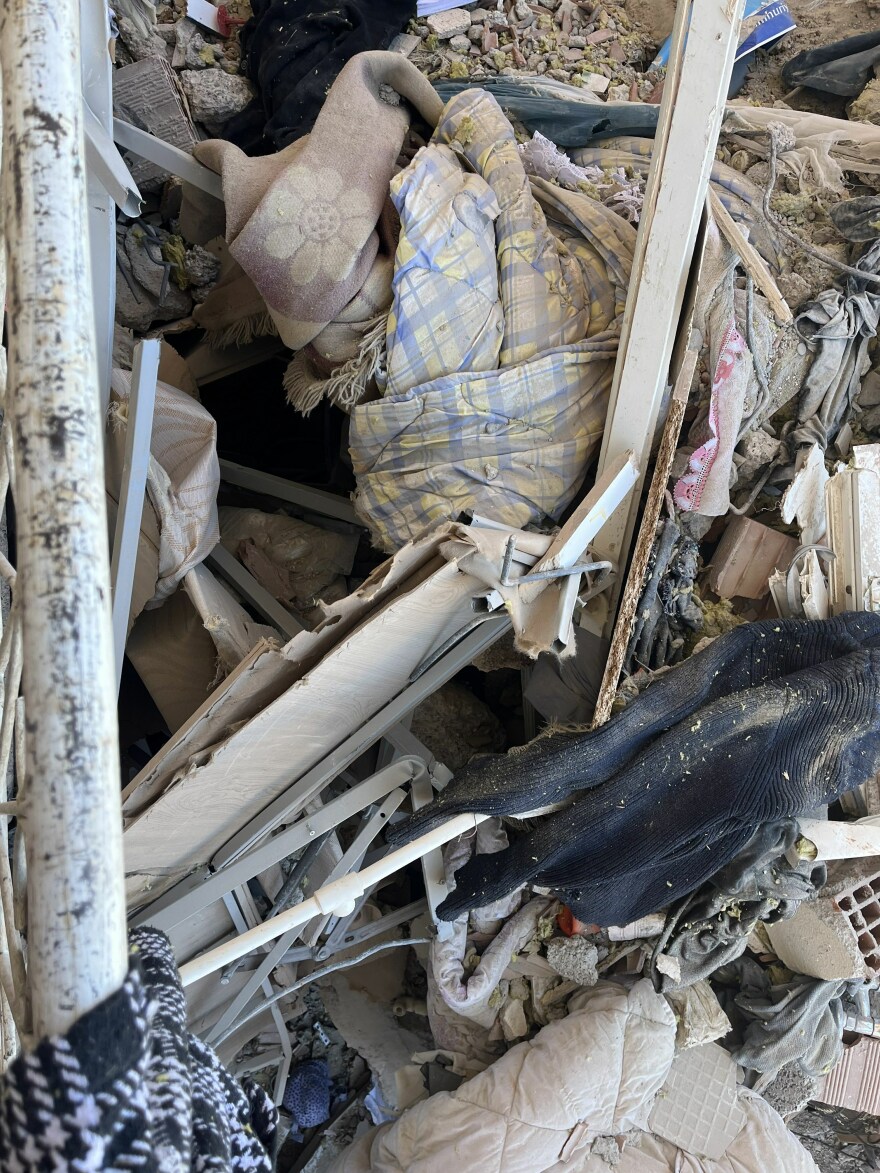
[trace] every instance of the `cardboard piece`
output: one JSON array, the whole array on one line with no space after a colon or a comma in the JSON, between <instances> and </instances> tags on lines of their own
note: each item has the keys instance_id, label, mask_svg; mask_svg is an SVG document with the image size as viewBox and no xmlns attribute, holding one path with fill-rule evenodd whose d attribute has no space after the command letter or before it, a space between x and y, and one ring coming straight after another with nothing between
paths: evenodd
<instances>
[{"instance_id":1,"label":"cardboard piece","mask_svg":"<svg viewBox=\"0 0 880 1173\"><path fill-rule=\"evenodd\" d=\"M774 571L786 572L797 549L797 542L788 536L743 516L735 516L726 529L713 558L708 577L709 586L722 598L731 599L737 597L761 599L769 593L769 580Z\"/></svg>"},{"instance_id":2,"label":"cardboard piece","mask_svg":"<svg viewBox=\"0 0 880 1173\"><path fill-rule=\"evenodd\" d=\"M148 57L113 71L113 99L115 116L145 130L173 146L190 153L198 138L194 125L187 108L175 74L167 60L159 57ZM164 184L170 173L132 153L127 153L124 157L133 179L141 191L155 191Z\"/></svg>"}]
</instances>

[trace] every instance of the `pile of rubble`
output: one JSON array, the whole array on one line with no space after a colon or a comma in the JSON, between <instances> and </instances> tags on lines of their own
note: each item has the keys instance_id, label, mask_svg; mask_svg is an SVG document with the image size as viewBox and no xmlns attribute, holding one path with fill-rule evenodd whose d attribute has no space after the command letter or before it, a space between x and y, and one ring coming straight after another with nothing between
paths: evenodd
<instances>
[{"instance_id":1,"label":"pile of rubble","mask_svg":"<svg viewBox=\"0 0 880 1173\"><path fill-rule=\"evenodd\" d=\"M645 70L645 62L655 48L645 34L636 30L623 5L596 5L564 0L540 4L517 0L514 6L458 8L441 12L409 26L422 42L412 51L412 60L434 80L444 79L480 81L489 76L525 73L548 77L618 101L659 101L661 73Z\"/></svg>"}]
</instances>

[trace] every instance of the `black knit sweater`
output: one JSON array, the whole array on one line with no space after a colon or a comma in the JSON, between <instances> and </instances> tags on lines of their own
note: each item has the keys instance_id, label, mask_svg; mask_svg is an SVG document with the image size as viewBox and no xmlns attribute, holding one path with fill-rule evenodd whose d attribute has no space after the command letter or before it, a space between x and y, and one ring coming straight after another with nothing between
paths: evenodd
<instances>
[{"instance_id":1,"label":"black knit sweater","mask_svg":"<svg viewBox=\"0 0 880 1173\"><path fill-rule=\"evenodd\" d=\"M619 717L593 734L540 739L519 753L497 760L503 768L494 774L468 771L472 797L459 785L452 804L438 800L442 817L468 809L491 813L513 813L583 791L571 806L545 817L501 854L474 857L456 876L456 891L440 906L440 916L453 917L498 898L528 880L553 889L583 921L605 924L625 923L656 910L690 892L730 861L765 820L803 815L872 777L880 766L880 652L880 616L859 613L820 623L769 621L737 629L656 683Z\"/></svg>"},{"instance_id":2,"label":"black knit sweater","mask_svg":"<svg viewBox=\"0 0 880 1173\"><path fill-rule=\"evenodd\" d=\"M485 757L460 772L429 806L387 831L389 840L396 845L424 833L456 814L471 812L492 815L511 815L556 804L575 792L600 785L613 777L658 735L679 723L702 706L733 693L748 689L864 648L880 647L880 613L849 613L824 621L768 620L742 625L714 640L707 649L661 676L620 714L591 733L543 736L502 756Z\"/></svg>"}]
</instances>

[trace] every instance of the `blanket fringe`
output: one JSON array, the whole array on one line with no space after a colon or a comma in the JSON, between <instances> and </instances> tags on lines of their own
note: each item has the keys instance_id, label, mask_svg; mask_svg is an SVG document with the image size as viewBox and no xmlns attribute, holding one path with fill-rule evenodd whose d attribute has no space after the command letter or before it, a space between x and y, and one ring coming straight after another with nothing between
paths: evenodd
<instances>
[{"instance_id":1,"label":"blanket fringe","mask_svg":"<svg viewBox=\"0 0 880 1173\"><path fill-rule=\"evenodd\" d=\"M278 329L268 310L242 318L225 328L205 331L205 340L210 348L217 350L233 347L241 347L253 342L256 338L266 336L278 336Z\"/></svg>"},{"instance_id":2,"label":"blanket fringe","mask_svg":"<svg viewBox=\"0 0 880 1173\"><path fill-rule=\"evenodd\" d=\"M326 379L315 378L309 370L307 359L295 355L288 366L284 378L284 386L289 404L307 416L326 397L346 412L350 412L366 394L370 383L385 365L386 335L388 315L387 311L370 320L355 355L340 366Z\"/></svg>"}]
</instances>

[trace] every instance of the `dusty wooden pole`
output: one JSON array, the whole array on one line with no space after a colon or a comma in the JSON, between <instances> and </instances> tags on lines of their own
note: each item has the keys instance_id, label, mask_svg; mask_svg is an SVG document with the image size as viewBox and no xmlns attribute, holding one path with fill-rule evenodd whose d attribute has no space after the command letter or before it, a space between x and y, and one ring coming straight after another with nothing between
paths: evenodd
<instances>
[{"instance_id":1,"label":"dusty wooden pole","mask_svg":"<svg viewBox=\"0 0 880 1173\"><path fill-rule=\"evenodd\" d=\"M23 620L24 694L27 717L28 968L35 1034L60 1031L121 985L126 968L120 796L100 414L90 278L83 137L78 5L75 0L2 0L0 7L0 61L3 75L4 139L3 151L10 317L8 411L13 434L18 535L18 578Z\"/></svg>"}]
</instances>

